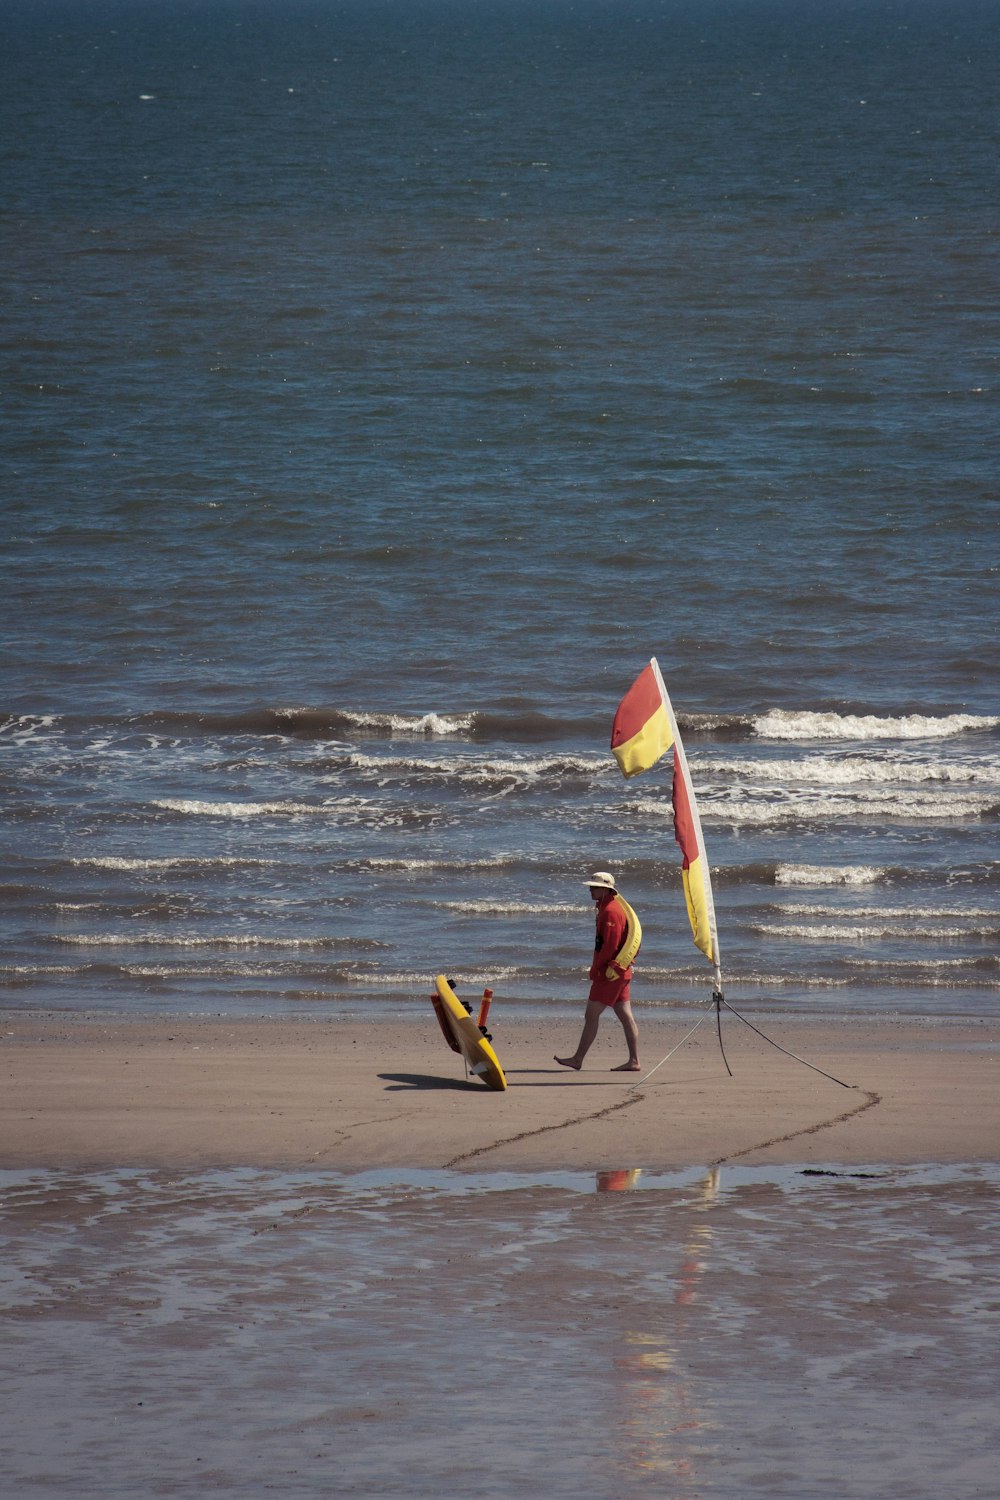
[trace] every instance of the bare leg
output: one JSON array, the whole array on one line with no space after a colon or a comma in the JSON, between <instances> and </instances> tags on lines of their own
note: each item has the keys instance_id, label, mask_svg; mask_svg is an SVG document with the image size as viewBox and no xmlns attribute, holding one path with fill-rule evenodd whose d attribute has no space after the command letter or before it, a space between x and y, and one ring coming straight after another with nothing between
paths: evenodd
<instances>
[{"instance_id":1,"label":"bare leg","mask_svg":"<svg viewBox=\"0 0 1000 1500\"><path fill-rule=\"evenodd\" d=\"M618 1066L612 1071L641 1072L638 1054L638 1029L631 1008L629 1000L622 1000L615 1005L614 1010L623 1028L628 1046L629 1056L627 1063Z\"/></svg>"},{"instance_id":2,"label":"bare leg","mask_svg":"<svg viewBox=\"0 0 1000 1500\"><path fill-rule=\"evenodd\" d=\"M597 1035L601 1016L605 1008L599 1001L588 1001L581 1036L575 1053L569 1057L553 1057L561 1065L579 1071L586 1055Z\"/></svg>"}]
</instances>

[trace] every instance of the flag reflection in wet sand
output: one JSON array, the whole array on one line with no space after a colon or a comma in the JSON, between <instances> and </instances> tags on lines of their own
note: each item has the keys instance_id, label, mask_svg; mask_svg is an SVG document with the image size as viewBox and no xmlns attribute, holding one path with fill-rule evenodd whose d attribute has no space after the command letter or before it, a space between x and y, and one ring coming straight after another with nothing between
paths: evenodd
<instances>
[{"instance_id":1,"label":"flag reflection in wet sand","mask_svg":"<svg viewBox=\"0 0 1000 1500\"><path fill-rule=\"evenodd\" d=\"M706 1174L697 1205L684 1227L683 1259L676 1275L676 1287L672 1305L664 1302L658 1310L659 1329L626 1329L623 1334L624 1348L615 1360L622 1446L620 1461L624 1470L655 1472L673 1477L671 1493L679 1500L694 1500L695 1492L684 1485L698 1481L702 1445L698 1437L713 1425L697 1382L686 1364L686 1344L697 1335L690 1329L686 1309L695 1301L710 1249L712 1230L707 1211L718 1197L721 1168L713 1167ZM598 1190L626 1192L637 1185L640 1169L625 1172L598 1173ZM666 1242L665 1255L675 1247Z\"/></svg>"}]
</instances>

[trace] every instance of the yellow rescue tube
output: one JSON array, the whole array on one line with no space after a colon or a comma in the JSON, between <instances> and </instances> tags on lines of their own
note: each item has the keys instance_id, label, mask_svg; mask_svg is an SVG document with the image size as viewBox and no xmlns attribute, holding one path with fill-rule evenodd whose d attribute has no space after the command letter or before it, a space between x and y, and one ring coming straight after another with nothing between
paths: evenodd
<instances>
[{"instance_id":1,"label":"yellow rescue tube","mask_svg":"<svg viewBox=\"0 0 1000 1500\"><path fill-rule=\"evenodd\" d=\"M627 927L624 941L613 961L606 967L605 976L608 980L618 979L631 966L638 952L642 939L642 930L637 914L627 901L619 894L615 897L623 908L627 919Z\"/></svg>"}]
</instances>

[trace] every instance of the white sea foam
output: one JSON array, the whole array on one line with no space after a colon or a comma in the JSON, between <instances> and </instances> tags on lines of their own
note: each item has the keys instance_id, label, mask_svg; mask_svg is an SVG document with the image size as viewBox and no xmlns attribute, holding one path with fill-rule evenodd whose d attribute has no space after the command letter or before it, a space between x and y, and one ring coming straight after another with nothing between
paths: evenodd
<instances>
[{"instance_id":1,"label":"white sea foam","mask_svg":"<svg viewBox=\"0 0 1000 1500\"><path fill-rule=\"evenodd\" d=\"M258 802L219 802L180 798L155 799L152 805L160 810L198 816L209 816L225 818L255 817L273 815L289 816L300 815L329 815L339 810L335 804L311 804L288 801Z\"/></svg>"},{"instance_id":2,"label":"white sea foam","mask_svg":"<svg viewBox=\"0 0 1000 1500\"><path fill-rule=\"evenodd\" d=\"M290 980L321 984L325 991L331 986L354 980L360 976L354 971L365 966L359 963L325 961L321 963L303 960L254 958L250 959L223 958L182 961L166 960L160 963L120 963L121 972L130 977L144 977L186 982L197 978L215 982L232 978L247 980L257 984L265 980L277 980L283 986Z\"/></svg>"},{"instance_id":3,"label":"white sea foam","mask_svg":"<svg viewBox=\"0 0 1000 1500\"><path fill-rule=\"evenodd\" d=\"M848 886L873 884L886 875L886 867L872 866L829 866L778 864L775 873L776 885L801 886L840 885Z\"/></svg>"},{"instance_id":4,"label":"white sea foam","mask_svg":"<svg viewBox=\"0 0 1000 1500\"><path fill-rule=\"evenodd\" d=\"M580 904L556 903L504 902L500 901L480 900L478 901L445 901L433 903L437 906L466 915L494 915L501 916L522 915L526 916L547 915L562 915L579 916L584 909Z\"/></svg>"},{"instance_id":5,"label":"white sea foam","mask_svg":"<svg viewBox=\"0 0 1000 1500\"><path fill-rule=\"evenodd\" d=\"M828 712L790 711L776 709L754 717L752 721L755 734L765 738L787 740L855 740L944 738L971 731L992 729L1000 725L1000 717L959 714L936 716L914 714L895 717L880 717L872 715L844 715Z\"/></svg>"},{"instance_id":6,"label":"white sea foam","mask_svg":"<svg viewBox=\"0 0 1000 1500\"><path fill-rule=\"evenodd\" d=\"M303 803L291 800L256 802L209 801L197 799L155 799L151 805L160 810L190 816L239 819L304 816L337 820L341 825L372 825L383 829L446 822L446 816L438 808L422 809L400 804L386 806L364 798L346 797L319 803Z\"/></svg>"},{"instance_id":7,"label":"white sea foam","mask_svg":"<svg viewBox=\"0 0 1000 1500\"><path fill-rule=\"evenodd\" d=\"M275 860L225 856L213 857L198 857L168 856L152 858L137 858L117 856L93 856L89 857L74 857L68 862L74 866L84 866L112 870L136 872L208 867L261 867L276 864Z\"/></svg>"},{"instance_id":8,"label":"white sea foam","mask_svg":"<svg viewBox=\"0 0 1000 1500\"><path fill-rule=\"evenodd\" d=\"M779 975L731 972L727 974L727 985L730 989L738 987L779 988L791 986L804 989L822 989L846 987L849 981L843 978L821 973L809 973Z\"/></svg>"},{"instance_id":9,"label":"white sea foam","mask_svg":"<svg viewBox=\"0 0 1000 1500\"><path fill-rule=\"evenodd\" d=\"M762 923L753 925L751 930L761 936L792 937L809 941L864 941L883 938L938 939L958 939L972 937L996 937L998 932L997 926L985 927L969 927L937 925L925 926L916 931L912 925L889 922L854 922L845 917L841 924Z\"/></svg>"},{"instance_id":10,"label":"white sea foam","mask_svg":"<svg viewBox=\"0 0 1000 1500\"><path fill-rule=\"evenodd\" d=\"M424 776L445 778L450 781L482 783L511 781L529 783L547 777L610 775L615 769L606 756L556 755L495 758L451 757L383 756L354 752L345 757L345 763L353 769L386 777Z\"/></svg>"},{"instance_id":11,"label":"white sea foam","mask_svg":"<svg viewBox=\"0 0 1000 1500\"><path fill-rule=\"evenodd\" d=\"M393 973L382 972L378 973L367 973L357 976L359 982L376 987L389 986L412 990L421 994L430 994L434 988L434 980L425 972L397 972Z\"/></svg>"},{"instance_id":12,"label":"white sea foam","mask_svg":"<svg viewBox=\"0 0 1000 1500\"><path fill-rule=\"evenodd\" d=\"M856 969L882 969L889 980L903 978L908 974L919 976L921 982L935 983L934 974L941 975L941 982L982 984L994 989L1000 982L988 979L981 973L985 966L996 967L1000 964L1000 955L986 955L948 959L924 958L893 959L887 966L886 960L876 960L855 955L845 955L842 961Z\"/></svg>"},{"instance_id":13,"label":"white sea foam","mask_svg":"<svg viewBox=\"0 0 1000 1500\"><path fill-rule=\"evenodd\" d=\"M42 736L59 722L57 715L19 715L13 717L0 726L0 737L6 738L22 747L37 737Z\"/></svg>"},{"instance_id":14,"label":"white sea foam","mask_svg":"<svg viewBox=\"0 0 1000 1500\"><path fill-rule=\"evenodd\" d=\"M848 909L808 903L790 903L781 907L782 912L786 915L854 919L911 920L915 921L954 920L990 920L1000 924L1000 911L984 908L912 907L894 907L852 906Z\"/></svg>"},{"instance_id":15,"label":"white sea foam","mask_svg":"<svg viewBox=\"0 0 1000 1500\"><path fill-rule=\"evenodd\" d=\"M355 728L429 737L437 735L443 736L467 733L473 727L474 714L445 715L432 712L420 715L355 711L343 711L343 719Z\"/></svg>"},{"instance_id":16,"label":"white sea foam","mask_svg":"<svg viewBox=\"0 0 1000 1500\"><path fill-rule=\"evenodd\" d=\"M371 857L360 861L364 868L376 870L392 870L407 873L422 873L429 870L466 868L484 863L475 861L447 861L425 858Z\"/></svg>"},{"instance_id":17,"label":"white sea foam","mask_svg":"<svg viewBox=\"0 0 1000 1500\"><path fill-rule=\"evenodd\" d=\"M738 794L717 794L712 787L700 794L699 803L702 820L723 822L734 826L767 827L803 823L872 820L884 822L975 820L997 809L1000 792L941 795L937 792L905 788L866 787L862 790L826 790L802 788L786 793L770 788L741 787ZM672 817L672 808L668 800L649 800L639 801L637 810Z\"/></svg>"},{"instance_id":18,"label":"white sea foam","mask_svg":"<svg viewBox=\"0 0 1000 1500\"><path fill-rule=\"evenodd\" d=\"M402 873L421 874L428 871L466 871L474 869L497 869L522 864L522 858L510 855L463 859L412 858L373 856L359 862L365 869L398 871Z\"/></svg>"},{"instance_id":19,"label":"white sea foam","mask_svg":"<svg viewBox=\"0 0 1000 1500\"><path fill-rule=\"evenodd\" d=\"M79 973L79 969L73 965L62 965L40 964L38 965L6 965L0 966L0 975L14 977L57 976L75 975Z\"/></svg>"},{"instance_id":20,"label":"white sea foam","mask_svg":"<svg viewBox=\"0 0 1000 1500\"><path fill-rule=\"evenodd\" d=\"M844 986L849 982L842 978L821 974L767 975L743 973L727 970L726 977L727 987L732 989L749 986L770 988L787 986L832 988ZM673 985L684 984L695 986L711 983L711 974L700 971L683 971L673 968L651 965L641 967L642 979L646 982L654 981Z\"/></svg>"},{"instance_id":21,"label":"white sea foam","mask_svg":"<svg viewBox=\"0 0 1000 1500\"><path fill-rule=\"evenodd\" d=\"M118 947L151 946L187 949L220 948L339 949L370 950L384 947L384 944L365 938L331 937L278 937L256 934L174 935L151 932L108 934L56 934L52 940L67 945L89 947Z\"/></svg>"},{"instance_id":22,"label":"white sea foam","mask_svg":"<svg viewBox=\"0 0 1000 1500\"><path fill-rule=\"evenodd\" d=\"M355 983L381 987L389 986L411 990L420 995L430 995L434 987L434 978L425 971L363 973L351 976ZM495 967L488 972L449 968L446 972L458 990L471 986L490 986L517 975L519 971L516 967Z\"/></svg>"},{"instance_id":23,"label":"white sea foam","mask_svg":"<svg viewBox=\"0 0 1000 1500\"><path fill-rule=\"evenodd\" d=\"M1000 766L989 768L981 764L936 762L897 752L888 752L878 755L854 756L810 755L798 760L723 759L697 761L692 768L696 779L704 775L744 778L760 783L804 783L847 786L868 783L911 784L924 782L965 783L980 781L1000 782Z\"/></svg>"}]
</instances>

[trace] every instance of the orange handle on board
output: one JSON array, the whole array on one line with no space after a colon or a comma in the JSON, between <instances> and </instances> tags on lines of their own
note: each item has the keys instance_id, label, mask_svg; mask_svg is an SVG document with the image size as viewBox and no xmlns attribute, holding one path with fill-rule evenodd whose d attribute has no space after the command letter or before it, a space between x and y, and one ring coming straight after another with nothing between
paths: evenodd
<instances>
[{"instance_id":1,"label":"orange handle on board","mask_svg":"<svg viewBox=\"0 0 1000 1500\"><path fill-rule=\"evenodd\" d=\"M477 1024L480 1029L485 1027L493 995L493 989L484 987L483 997L479 1012Z\"/></svg>"}]
</instances>

